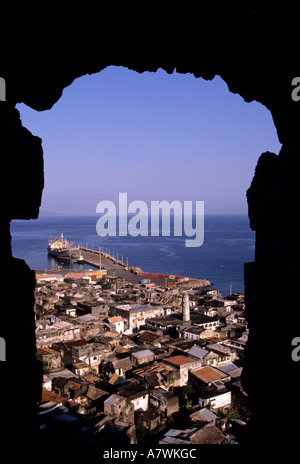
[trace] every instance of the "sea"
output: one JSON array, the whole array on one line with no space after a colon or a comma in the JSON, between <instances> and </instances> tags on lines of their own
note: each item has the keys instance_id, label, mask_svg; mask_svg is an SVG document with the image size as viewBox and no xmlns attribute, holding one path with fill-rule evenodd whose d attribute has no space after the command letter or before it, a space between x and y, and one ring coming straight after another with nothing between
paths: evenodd
<instances>
[{"instance_id":1,"label":"sea","mask_svg":"<svg viewBox=\"0 0 300 464\"><path fill-rule=\"evenodd\" d=\"M31 269L38 270L58 269L67 267L75 269L79 268L90 269L92 265L73 263L63 263L48 255L47 250L48 239L58 236L63 232L65 238L77 245L85 246L98 250L108 251L118 259L122 259L130 265L140 267L144 272L168 274L209 280L214 288L218 288L224 298L231 293L244 293L244 263L254 261L255 241L255 233L250 229L248 216L244 215L206 215L204 219L204 240L202 245L198 247L185 247L185 237L174 236L171 223L170 236L141 236L133 237L129 235L125 237L117 236L98 237L96 227L98 216L57 216L41 217L35 220L11 220L12 251L14 257L25 260Z\"/></svg>"}]
</instances>

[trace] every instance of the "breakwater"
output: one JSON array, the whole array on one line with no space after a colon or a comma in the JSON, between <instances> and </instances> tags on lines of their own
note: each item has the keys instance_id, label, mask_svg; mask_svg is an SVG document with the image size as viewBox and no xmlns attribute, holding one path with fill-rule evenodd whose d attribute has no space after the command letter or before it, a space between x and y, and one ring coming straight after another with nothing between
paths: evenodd
<instances>
[{"instance_id":1,"label":"breakwater","mask_svg":"<svg viewBox=\"0 0 300 464\"><path fill-rule=\"evenodd\" d=\"M114 268L115 265L130 269L132 268L128 266L128 258L126 258L126 264L123 260L120 260L113 255L110 255L109 253L91 248L79 246L71 249L71 254L73 258L77 259L82 256L84 262L92 265L96 267L102 268L104 267L108 269Z\"/></svg>"},{"instance_id":2,"label":"breakwater","mask_svg":"<svg viewBox=\"0 0 300 464\"><path fill-rule=\"evenodd\" d=\"M138 267L135 267L128 264L128 258L125 258L127 262L124 262L123 255L121 260L110 254L104 251L86 247L79 246L72 249L71 254L73 259L78 259L78 256L82 258L84 262L100 269L107 269L107 275L113 275L122 278L126 281L134 283L138 283L142 280L150 280L150 279L143 279L147 277L151 278L151 282L158 284L156 285L173 286L183 284L192 284L199 287L212 286L210 281L203 279L196 279L185 276L179 276L166 274L150 273L145 272Z\"/></svg>"}]
</instances>

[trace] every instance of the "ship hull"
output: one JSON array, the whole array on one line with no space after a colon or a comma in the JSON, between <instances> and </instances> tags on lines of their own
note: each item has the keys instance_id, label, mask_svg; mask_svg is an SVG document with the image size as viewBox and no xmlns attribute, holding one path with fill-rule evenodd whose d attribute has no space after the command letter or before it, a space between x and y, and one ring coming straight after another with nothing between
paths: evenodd
<instances>
[{"instance_id":1,"label":"ship hull","mask_svg":"<svg viewBox=\"0 0 300 464\"><path fill-rule=\"evenodd\" d=\"M54 257L58 259L66 260L70 260L71 259L71 255L69 250L62 250L60 251L52 250L48 248L48 253L49 255Z\"/></svg>"},{"instance_id":2,"label":"ship hull","mask_svg":"<svg viewBox=\"0 0 300 464\"><path fill-rule=\"evenodd\" d=\"M62 260L71 260L71 247L74 243L75 242L70 242L64 238L63 233L61 233L60 238L55 237L54 239L49 239L48 244L47 250L49 255Z\"/></svg>"}]
</instances>

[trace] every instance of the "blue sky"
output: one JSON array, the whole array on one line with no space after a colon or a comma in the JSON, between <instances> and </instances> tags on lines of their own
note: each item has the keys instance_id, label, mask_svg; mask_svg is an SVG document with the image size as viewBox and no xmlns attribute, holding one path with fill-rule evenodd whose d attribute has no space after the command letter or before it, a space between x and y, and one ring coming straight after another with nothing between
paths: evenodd
<instances>
[{"instance_id":1,"label":"blue sky","mask_svg":"<svg viewBox=\"0 0 300 464\"><path fill-rule=\"evenodd\" d=\"M109 67L99 73L78 78L64 91L62 97L50 110L38 112L21 104L17 105L23 123L33 134L42 138L45 168L45 185L41 210L69 215L96 214L96 206L99 201L110 200L118 204L118 192L128 192L128 201L142 200L148 203L153 200L180 200L205 201L205 214L247 214L246 191L251 182L259 154L268 150L279 154L280 146L270 112L258 102L245 103L241 97L229 92L226 83L216 76L211 82L196 78L192 75L174 73L170 75L163 71L139 74L122 67Z\"/></svg>"}]
</instances>

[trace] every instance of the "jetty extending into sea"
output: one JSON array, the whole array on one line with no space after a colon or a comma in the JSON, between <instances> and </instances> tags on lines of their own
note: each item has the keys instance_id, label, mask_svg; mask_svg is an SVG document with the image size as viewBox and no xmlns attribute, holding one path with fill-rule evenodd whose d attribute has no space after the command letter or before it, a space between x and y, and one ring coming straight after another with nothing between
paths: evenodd
<instances>
[{"instance_id":1,"label":"jetty extending into sea","mask_svg":"<svg viewBox=\"0 0 300 464\"><path fill-rule=\"evenodd\" d=\"M181 284L203 287L211 286L212 284L208 280L202 279L196 279L189 277L145 272L138 267L128 265L128 258L125 263L123 260L117 259L113 256L103 251L93 249L86 247L79 246L77 247L71 248L71 253L72 259L76 260L80 257L84 263L88 264L101 271L106 271L105 276L115 276L128 282L135 283L140 283L143 279L161 286L176 286ZM58 270L61 274L62 269Z\"/></svg>"}]
</instances>

